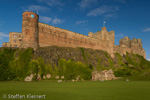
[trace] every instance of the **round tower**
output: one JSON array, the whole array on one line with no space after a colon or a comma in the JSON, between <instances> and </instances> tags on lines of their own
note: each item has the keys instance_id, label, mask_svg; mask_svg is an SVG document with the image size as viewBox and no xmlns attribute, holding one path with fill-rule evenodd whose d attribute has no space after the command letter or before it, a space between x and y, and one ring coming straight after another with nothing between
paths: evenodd
<instances>
[{"instance_id":1,"label":"round tower","mask_svg":"<svg viewBox=\"0 0 150 100\"><path fill-rule=\"evenodd\" d=\"M39 37L38 34L39 36L38 31L38 23L39 17L36 13L32 12L25 12L23 13L22 28L22 42L20 47L22 48L26 48L30 47L34 49L35 50L37 49L39 45L38 38Z\"/></svg>"}]
</instances>

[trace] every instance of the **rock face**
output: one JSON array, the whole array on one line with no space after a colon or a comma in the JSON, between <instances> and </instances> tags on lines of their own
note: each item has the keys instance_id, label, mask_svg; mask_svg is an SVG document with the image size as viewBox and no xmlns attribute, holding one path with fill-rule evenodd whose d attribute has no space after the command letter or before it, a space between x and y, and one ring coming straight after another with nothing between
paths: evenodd
<instances>
[{"instance_id":1,"label":"rock face","mask_svg":"<svg viewBox=\"0 0 150 100\"><path fill-rule=\"evenodd\" d=\"M54 77L57 79L59 79L59 76Z\"/></svg>"},{"instance_id":2,"label":"rock face","mask_svg":"<svg viewBox=\"0 0 150 100\"><path fill-rule=\"evenodd\" d=\"M34 76L32 73L31 75L26 77L25 80L25 81L29 82L32 81L32 80Z\"/></svg>"},{"instance_id":3,"label":"rock face","mask_svg":"<svg viewBox=\"0 0 150 100\"><path fill-rule=\"evenodd\" d=\"M92 80L96 81L99 80L101 81L106 80L112 80L117 78L115 77L113 71L111 69L108 71L109 70L97 71L96 70L92 72Z\"/></svg>"},{"instance_id":4,"label":"rock face","mask_svg":"<svg viewBox=\"0 0 150 100\"><path fill-rule=\"evenodd\" d=\"M53 67L54 65L58 66L58 63L59 59L64 59L68 60L71 59L76 62L80 61L84 63L85 63L85 60L84 59L80 48L73 48L67 47L63 47L49 46L51 47L46 47L38 48L34 53L34 59L37 59L39 57L43 57L46 64L47 64L51 63ZM105 52L104 54L104 51L98 50L86 49L84 48L85 57L87 60L87 62L89 62L94 66L98 65L97 64L97 58L100 58L102 63L104 64L104 66L108 67L110 66L109 63L105 63L105 62L109 62L108 59L104 59L106 58Z\"/></svg>"},{"instance_id":5,"label":"rock face","mask_svg":"<svg viewBox=\"0 0 150 100\"><path fill-rule=\"evenodd\" d=\"M61 76L61 79L64 79L64 76Z\"/></svg>"},{"instance_id":6,"label":"rock face","mask_svg":"<svg viewBox=\"0 0 150 100\"><path fill-rule=\"evenodd\" d=\"M41 77L38 73L37 80L41 80Z\"/></svg>"},{"instance_id":7,"label":"rock face","mask_svg":"<svg viewBox=\"0 0 150 100\"><path fill-rule=\"evenodd\" d=\"M50 76L52 75L48 74L46 76L48 79L52 77Z\"/></svg>"},{"instance_id":8,"label":"rock face","mask_svg":"<svg viewBox=\"0 0 150 100\"><path fill-rule=\"evenodd\" d=\"M46 79L46 76L43 76L43 79Z\"/></svg>"}]
</instances>

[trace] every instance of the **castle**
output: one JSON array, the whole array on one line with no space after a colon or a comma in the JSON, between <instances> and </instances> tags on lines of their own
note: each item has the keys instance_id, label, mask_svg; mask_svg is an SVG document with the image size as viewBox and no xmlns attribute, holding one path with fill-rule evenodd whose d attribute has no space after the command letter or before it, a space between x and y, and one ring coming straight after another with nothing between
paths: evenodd
<instances>
[{"instance_id":1,"label":"castle","mask_svg":"<svg viewBox=\"0 0 150 100\"><path fill-rule=\"evenodd\" d=\"M119 45L115 45L114 42L115 36L114 31L107 32L106 27L102 27L101 29L102 30L95 33L91 32L89 32L88 36L77 33L63 29L39 22L39 15L33 12L25 12L23 13L22 28L22 33L12 32L9 33L9 42L6 42L2 44L2 47L13 47L26 48L31 47L35 50L39 47L51 46L53 45L57 46L70 47L74 47L72 48L79 47L88 48L101 50L106 51L112 56L110 57L114 57L114 53L118 52L118 53L122 54L126 54L126 52L135 53L133 54L138 54L146 58L145 51L142 47L142 44L141 39L137 39L133 38L133 40L130 40L130 38L126 37L122 39L119 41L120 43Z\"/></svg>"}]
</instances>

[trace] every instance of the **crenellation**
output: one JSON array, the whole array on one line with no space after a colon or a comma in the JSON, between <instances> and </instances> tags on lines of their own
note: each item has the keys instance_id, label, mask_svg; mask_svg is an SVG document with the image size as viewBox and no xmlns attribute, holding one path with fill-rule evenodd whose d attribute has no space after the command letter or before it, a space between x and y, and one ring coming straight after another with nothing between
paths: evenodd
<instances>
[{"instance_id":1,"label":"crenellation","mask_svg":"<svg viewBox=\"0 0 150 100\"><path fill-rule=\"evenodd\" d=\"M96 49L106 51L112 56L110 57L114 57L114 53L118 52L118 53L122 54L126 54L126 52L130 52L138 54L144 56L142 57L146 57L145 52L146 51L142 48L142 44L141 39L137 39L133 38L131 41L129 37L124 37L123 39L119 40L120 45L115 45L115 32L113 31L108 32L106 27L102 27L101 29L102 30L94 33L89 31L88 36L74 32L60 28L50 25L39 22L38 21L38 15L32 12L24 12L23 14L22 29L22 33L10 32L9 38L9 42L7 43L3 43L2 47L13 47L17 46L21 48L26 48L31 47L35 49L36 49L39 47L51 46L53 45L67 47L71 47L75 48L76 47L80 47ZM14 39L13 35L15 35L16 33L17 37ZM34 16L32 19L31 15L35 15ZM18 41L14 43L14 42L15 39Z\"/></svg>"},{"instance_id":2,"label":"crenellation","mask_svg":"<svg viewBox=\"0 0 150 100\"><path fill-rule=\"evenodd\" d=\"M127 37L123 37L125 38L119 40L120 46L124 45L125 46L128 48L132 47L131 46L131 42L130 38L126 36Z\"/></svg>"},{"instance_id":3,"label":"crenellation","mask_svg":"<svg viewBox=\"0 0 150 100\"><path fill-rule=\"evenodd\" d=\"M126 52L128 52L138 54L144 56L142 57L147 57L145 55L145 51L142 47L142 44L141 39L139 39L133 38L132 40L126 36L127 37L125 37L118 42L120 42L119 46L116 47L115 45L115 52L119 52L120 53L121 51L122 54L126 54ZM121 49L124 48L123 50Z\"/></svg>"}]
</instances>

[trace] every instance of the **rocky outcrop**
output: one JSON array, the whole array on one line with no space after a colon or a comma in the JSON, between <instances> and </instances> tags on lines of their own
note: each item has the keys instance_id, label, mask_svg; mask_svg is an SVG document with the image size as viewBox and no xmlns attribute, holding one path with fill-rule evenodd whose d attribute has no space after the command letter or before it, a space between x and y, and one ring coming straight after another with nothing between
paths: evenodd
<instances>
[{"instance_id":1,"label":"rocky outcrop","mask_svg":"<svg viewBox=\"0 0 150 100\"><path fill-rule=\"evenodd\" d=\"M106 80L110 80L117 79L114 75L113 71L111 69L109 70L97 71L98 70L93 71L92 74L92 80L96 81L99 80L101 81Z\"/></svg>"},{"instance_id":2,"label":"rocky outcrop","mask_svg":"<svg viewBox=\"0 0 150 100\"><path fill-rule=\"evenodd\" d=\"M34 59L37 59L39 57L43 57L46 64L50 64L49 63L53 66L55 65L58 66L58 63L59 59L64 59L68 60L71 59L71 60L76 62L80 61L84 63L84 64L86 63L83 57L83 52L82 54L81 48L77 48L63 47L49 46L51 47L44 47L37 49L34 53ZM96 66L97 64L97 60L98 58L101 59L102 64L107 67L109 67L109 63L106 62L109 62L107 58L106 57L105 52L100 50L96 50L88 49L84 48L84 54L85 58L88 63L94 65L92 66Z\"/></svg>"},{"instance_id":3,"label":"rocky outcrop","mask_svg":"<svg viewBox=\"0 0 150 100\"><path fill-rule=\"evenodd\" d=\"M48 78L51 78L51 74L48 74L47 73L46 78L50 79Z\"/></svg>"},{"instance_id":4,"label":"rocky outcrop","mask_svg":"<svg viewBox=\"0 0 150 100\"><path fill-rule=\"evenodd\" d=\"M38 73L37 80L41 80L41 77Z\"/></svg>"},{"instance_id":5,"label":"rocky outcrop","mask_svg":"<svg viewBox=\"0 0 150 100\"><path fill-rule=\"evenodd\" d=\"M31 75L26 77L24 81L30 82L30 80L31 82L34 76L32 73Z\"/></svg>"}]
</instances>

